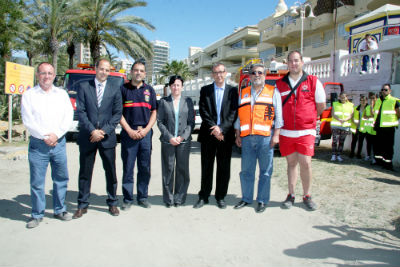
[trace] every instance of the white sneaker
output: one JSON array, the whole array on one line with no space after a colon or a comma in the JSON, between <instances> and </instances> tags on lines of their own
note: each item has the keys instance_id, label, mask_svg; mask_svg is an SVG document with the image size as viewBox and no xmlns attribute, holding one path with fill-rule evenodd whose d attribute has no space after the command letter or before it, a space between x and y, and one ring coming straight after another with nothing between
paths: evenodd
<instances>
[{"instance_id":1,"label":"white sneaker","mask_svg":"<svg viewBox=\"0 0 400 267\"><path fill-rule=\"evenodd\" d=\"M337 157L337 161L342 162L343 160L339 154Z\"/></svg>"},{"instance_id":2,"label":"white sneaker","mask_svg":"<svg viewBox=\"0 0 400 267\"><path fill-rule=\"evenodd\" d=\"M368 157L367 155L364 159L365 161L369 161L370 159L369 155Z\"/></svg>"},{"instance_id":3,"label":"white sneaker","mask_svg":"<svg viewBox=\"0 0 400 267\"><path fill-rule=\"evenodd\" d=\"M374 157L372 157L372 160L371 162L374 166L376 163L376 161Z\"/></svg>"},{"instance_id":4,"label":"white sneaker","mask_svg":"<svg viewBox=\"0 0 400 267\"><path fill-rule=\"evenodd\" d=\"M366 71L360 71L360 75L362 75L366 74Z\"/></svg>"},{"instance_id":5,"label":"white sneaker","mask_svg":"<svg viewBox=\"0 0 400 267\"><path fill-rule=\"evenodd\" d=\"M337 158L336 155L332 155L331 160L332 161L336 161Z\"/></svg>"}]
</instances>

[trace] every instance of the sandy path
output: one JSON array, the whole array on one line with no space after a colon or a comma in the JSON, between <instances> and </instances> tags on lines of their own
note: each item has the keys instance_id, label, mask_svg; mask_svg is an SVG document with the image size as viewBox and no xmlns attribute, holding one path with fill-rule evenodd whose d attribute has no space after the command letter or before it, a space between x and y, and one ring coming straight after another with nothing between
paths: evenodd
<instances>
[{"instance_id":1,"label":"sandy path","mask_svg":"<svg viewBox=\"0 0 400 267\"><path fill-rule=\"evenodd\" d=\"M44 221L38 228L27 230L25 224L30 215L29 172L27 160L0 160L0 248L0 266L172 266L176 267L203 266L345 266L353 265L372 266L400 266L400 240L390 235L376 235L367 229L357 229L334 224L331 219L319 211L311 212L305 211L300 203L290 210L282 210L279 206L286 194L273 181L271 201L266 211L262 214L256 214L253 207L236 210L232 208L240 198L240 184L238 176L240 169L240 158L237 154L232 160L231 180L227 202L228 208L222 211L216 207L214 198L210 198L210 204L197 211L191 207L197 200L197 195L200 185L200 156L198 144L194 143L191 156L191 182L186 206L167 209L162 204L160 149L157 132L153 138L152 177L149 189L151 209L144 209L135 205L127 212L121 211L120 217L112 217L107 212L104 174L99 157L95 166L90 209L81 219L68 222L62 222L52 218L51 183L49 177L46 187L48 207ZM68 154L70 177L69 189L67 199L69 212L76 209L78 161L78 146L72 143L68 143ZM119 181L123 173L118 148L117 166ZM120 184L117 193L121 195Z\"/></svg>"}]
</instances>

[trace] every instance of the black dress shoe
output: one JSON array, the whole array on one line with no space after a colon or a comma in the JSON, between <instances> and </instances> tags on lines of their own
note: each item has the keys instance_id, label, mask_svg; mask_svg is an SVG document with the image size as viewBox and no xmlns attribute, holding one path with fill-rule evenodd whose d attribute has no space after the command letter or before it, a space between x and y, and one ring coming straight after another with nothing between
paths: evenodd
<instances>
[{"instance_id":1,"label":"black dress shoe","mask_svg":"<svg viewBox=\"0 0 400 267\"><path fill-rule=\"evenodd\" d=\"M222 200L217 200L217 206L221 209L225 209L226 208L226 204L224 200L225 199L220 199Z\"/></svg>"},{"instance_id":2,"label":"black dress shoe","mask_svg":"<svg viewBox=\"0 0 400 267\"><path fill-rule=\"evenodd\" d=\"M197 203L192 207L196 209L203 207L205 204L208 204L208 201L202 200L204 199L199 199Z\"/></svg>"},{"instance_id":3,"label":"black dress shoe","mask_svg":"<svg viewBox=\"0 0 400 267\"><path fill-rule=\"evenodd\" d=\"M151 206L149 202L145 199L146 200L138 201L138 205L144 208L150 208Z\"/></svg>"},{"instance_id":4,"label":"black dress shoe","mask_svg":"<svg viewBox=\"0 0 400 267\"><path fill-rule=\"evenodd\" d=\"M260 213L264 212L266 208L266 204L264 203L259 202L256 208L256 212L259 213Z\"/></svg>"},{"instance_id":5,"label":"black dress shoe","mask_svg":"<svg viewBox=\"0 0 400 267\"><path fill-rule=\"evenodd\" d=\"M234 206L234 209L240 209L250 204L251 203L244 202L246 201L241 200L239 203Z\"/></svg>"},{"instance_id":6,"label":"black dress shoe","mask_svg":"<svg viewBox=\"0 0 400 267\"><path fill-rule=\"evenodd\" d=\"M165 203L165 205L167 208L171 208L172 204L168 203Z\"/></svg>"}]
</instances>

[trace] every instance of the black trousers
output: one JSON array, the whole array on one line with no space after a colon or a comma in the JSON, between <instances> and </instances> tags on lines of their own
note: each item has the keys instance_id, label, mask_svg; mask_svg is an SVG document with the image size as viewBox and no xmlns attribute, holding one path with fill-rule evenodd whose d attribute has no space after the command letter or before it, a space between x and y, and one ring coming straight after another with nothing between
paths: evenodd
<instances>
[{"instance_id":1,"label":"black trousers","mask_svg":"<svg viewBox=\"0 0 400 267\"><path fill-rule=\"evenodd\" d=\"M376 136L374 150L375 156L378 160L382 160L385 162L391 162L394 153L395 127L378 127L376 130Z\"/></svg>"},{"instance_id":2,"label":"black trousers","mask_svg":"<svg viewBox=\"0 0 400 267\"><path fill-rule=\"evenodd\" d=\"M367 155L370 157L374 156L375 151L374 153L373 147L375 143L376 137L376 135L372 135L368 133L366 133L367 149Z\"/></svg>"},{"instance_id":3,"label":"black trousers","mask_svg":"<svg viewBox=\"0 0 400 267\"><path fill-rule=\"evenodd\" d=\"M354 132L352 135L351 147L351 151L350 155L353 156L354 154L357 143L358 143L357 152L357 156L360 157L361 155L364 140L367 134L368 133L365 133L359 132L358 128L355 134ZM369 156L369 153L368 154Z\"/></svg>"},{"instance_id":4,"label":"black trousers","mask_svg":"<svg viewBox=\"0 0 400 267\"><path fill-rule=\"evenodd\" d=\"M208 139L201 142L201 189L199 193L199 198L207 201L210 195L212 190L213 180L213 174L215 157L217 160L216 181L216 185L215 196L216 200L220 200L224 199L227 194L230 177L230 169L232 150L232 143L224 141L218 141L216 138L212 137Z\"/></svg>"},{"instance_id":5,"label":"black trousers","mask_svg":"<svg viewBox=\"0 0 400 267\"><path fill-rule=\"evenodd\" d=\"M104 170L105 170L106 184L107 196L108 194L107 203L108 206L118 206L118 200L116 192L117 190L117 180L115 163L116 155L115 147L111 148L105 148L98 146L80 146L80 159L79 182L78 208L87 208L89 205L90 190L92 179L93 169L95 161L97 150L99 151L102 161Z\"/></svg>"}]
</instances>

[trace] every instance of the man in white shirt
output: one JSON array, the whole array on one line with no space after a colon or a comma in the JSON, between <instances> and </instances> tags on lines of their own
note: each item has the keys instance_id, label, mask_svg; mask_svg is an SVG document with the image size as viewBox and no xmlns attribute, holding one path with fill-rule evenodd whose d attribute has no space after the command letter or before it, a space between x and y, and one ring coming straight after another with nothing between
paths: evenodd
<instances>
[{"instance_id":1,"label":"man in white shirt","mask_svg":"<svg viewBox=\"0 0 400 267\"><path fill-rule=\"evenodd\" d=\"M370 56L368 55L364 55L362 59L362 69L361 74L365 74L368 70L368 64L370 61L373 68L376 63L376 69L379 69L379 64L380 56L378 53L375 57L371 57L371 62L370 60ZM362 42L360 46L360 52L364 52L370 50L376 50L378 49L378 45L376 41L374 40L370 34L366 34L365 37L365 41Z\"/></svg>"},{"instance_id":2,"label":"man in white shirt","mask_svg":"<svg viewBox=\"0 0 400 267\"><path fill-rule=\"evenodd\" d=\"M32 228L37 227L42 220L45 212L45 181L47 168L50 162L53 184L53 199L54 217L61 220L66 221L71 220L72 216L66 211L66 206L64 202L67 189L67 184L69 179L67 165L65 134L71 126L73 118L73 110L67 92L54 86L53 83L56 75L54 68L50 63L45 62L40 64L37 69L37 78L40 84L24 93L22 97L21 112L23 122L25 126L31 134L30 138L28 156L30 168L30 178L32 209L31 218L27 224L27 228Z\"/></svg>"}]
</instances>

